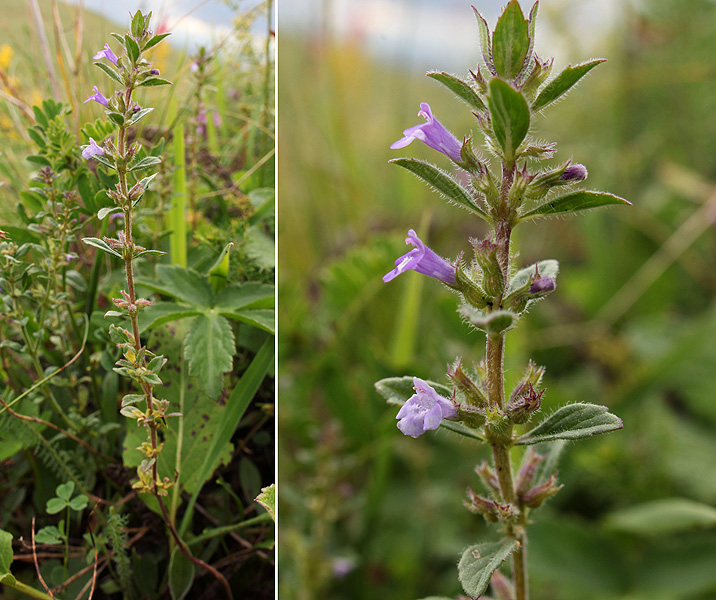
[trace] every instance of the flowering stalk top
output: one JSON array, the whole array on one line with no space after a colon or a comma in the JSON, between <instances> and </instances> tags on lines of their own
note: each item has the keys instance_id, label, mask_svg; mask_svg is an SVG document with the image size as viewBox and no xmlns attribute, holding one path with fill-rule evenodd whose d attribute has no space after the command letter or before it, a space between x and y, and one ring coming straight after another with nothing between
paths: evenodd
<instances>
[{"instance_id":1,"label":"flowering stalk top","mask_svg":"<svg viewBox=\"0 0 716 600\"><path fill-rule=\"evenodd\" d=\"M418 437L427 431L437 429L443 419L455 419L458 415L457 410L452 402L441 396L428 384L422 379L414 377L413 381L416 394L410 397L401 408L396 417L399 421L397 425L401 432L406 435L414 438Z\"/></svg>"},{"instance_id":2,"label":"flowering stalk top","mask_svg":"<svg viewBox=\"0 0 716 600\"><path fill-rule=\"evenodd\" d=\"M385 275L383 281L388 282L407 270L414 270L425 275L435 278L451 286L456 286L456 268L438 255L420 240L414 230L410 229L405 244L411 244L416 247L395 261L396 268Z\"/></svg>"},{"instance_id":3,"label":"flowering stalk top","mask_svg":"<svg viewBox=\"0 0 716 600\"><path fill-rule=\"evenodd\" d=\"M407 129L403 133L404 137L390 145L390 149L398 149L406 146L416 139L421 141L430 147L444 154L456 162L461 162L461 151L462 145L455 136L436 119L432 114L430 107L427 103L420 103L421 110L417 113L426 119L427 123L417 125Z\"/></svg>"}]
</instances>

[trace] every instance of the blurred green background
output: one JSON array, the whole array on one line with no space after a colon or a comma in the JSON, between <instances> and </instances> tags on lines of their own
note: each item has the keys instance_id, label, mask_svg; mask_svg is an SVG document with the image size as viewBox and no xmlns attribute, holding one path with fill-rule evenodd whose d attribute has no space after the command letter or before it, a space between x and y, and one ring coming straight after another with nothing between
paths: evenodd
<instances>
[{"instance_id":1,"label":"blurred green background","mask_svg":"<svg viewBox=\"0 0 716 600\"><path fill-rule=\"evenodd\" d=\"M484 449L442 431L412 440L395 429L395 408L385 405L372 386L380 378L409 374L444 382L445 366L457 356L478 361L484 354L484 338L460 325L454 297L437 283L412 273L384 285L380 278L406 250L403 238L412 227L443 257L469 251L467 236L485 236L483 224L448 206L407 172L386 163L393 156L418 156L447 167L447 159L418 144L397 152L388 149L405 128L423 121L415 115L422 100L457 137L477 128L468 109L434 81L422 76L416 64L463 74L477 62L477 33L469 1L404 3L399 15L423 25L391 55L375 51L375 38L390 47L392 28L379 20L401 3L324 1L307 7L313 28L294 26L292 10L280 11L279 160L279 357L280 597L284 600L389 598L393 600L460 594L455 564L463 548L490 534L486 525L461 506L465 487L480 487L473 469L485 456ZM537 53L556 57L555 69L601 55L609 60L535 124L536 137L559 142L555 163L571 158L589 167L588 188L608 191L629 199L634 205L520 226L514 239L520 265L555 257L562 265L557 291L529 314L507 338L507 377L517 378L530 357L547 368L544 412L571 400L603 404L624 419L625 430L568 446L558 470L564 489L536 514L530 533L529 562L534 600L713 600L716 596L716 288L714 219L716 206L716 4L706 0L590 1L542 0L538 22ZM425 36L425 27L441 30L440 8L448 29L456 14L472 25L472 52L446 65L419 52L437 41ZM441 32L445 52L466 48L449 29ZM494 26L498 2L475 2ZM349 13L362 18L342 30L335 23Z\"/></svg>"}]
</instances>

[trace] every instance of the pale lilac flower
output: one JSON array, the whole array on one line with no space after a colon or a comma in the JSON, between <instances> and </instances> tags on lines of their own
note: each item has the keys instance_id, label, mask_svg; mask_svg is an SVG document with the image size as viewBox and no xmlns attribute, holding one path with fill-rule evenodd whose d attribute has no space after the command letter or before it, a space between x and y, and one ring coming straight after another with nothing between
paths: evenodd
<instances>
[{"instance_id":1,"label":"pale lilac flower","mask_svg":"<svg viewBox=\"0 0 716 600\"><path fill-rule=\"evenodd\" d=\"M452 402L441 396L423 380L414 376L413 381L416 394L410 397L401 408L396 417L399 421L397 425L401 432L405 435L416 438L429 430L437 430L443 418L452 419L458 416L457 410Z\"/></svg>"},{"instance_id":2,"label":"pale lilac flower","mask_svg":"<svg viewBox=\"0 0 716 600\"><path fill-rule=\"evenodd\" d=\"M106 43L103 50L101 50L93 56L93 59L98 60L104 58L110 61L116 66L118 63L118 59L111 49L107 43Z\"/></svg>"},{"instance_id":3,"label":"pale lilac flower","mask_svg":"<svg viewBox=\"0 0 716 600\"><path fill-rule=\"evenodd\" d=\"M86 103L93 100L106 107L108 107L108 99L98 90L97 86L94 86L93 89L95 93L83 102Z\"/></svg>"},{"instance_id":4,"label":"pale lilac flower","mask_svg":"<svg viewBox=\"0 0 716 600\"><path fill-rule=\"evenodd\" d=\"M105 153L104 149L98 145L92 137L89 138L89 145L85 146L82 152L82 158L89 159L90 157L97 156L104 157Z\"/></svg>"},{"instance_id":5,"label":"pale lilac flower","mask_svg":"<svg viewBox=\"0 0 716 600\"><path fill-rule=\"evenodd\" d=\"M456 286L456 267L452 265L439 256L419 239L414 230L411 229L406 240L406 244L411 244L416 247L395 261L396 268L383 277L384 282L390 281L402 273L408 270L414 270L425 275L435 278L451 286Z\"/></svg>"},{"instance_id":6,"label":"pale lilac flower","mask_svg":"<svg viewBox=\"0 0 716 600\"><path fill-rule=\"evenodd\" d=\"M583 181L588 177L588 172L585 166L581 164L574 164L568 166L560 177L559 179L562 181L579 182Z\"/></svg>"},{"instance_id":7,"label":"pale lilac flower","mask_svg":"<svg viewBox=\"0 0 716 600\"><path fill-rule=\"evenodd\" d=\"M190 64L190 69L192 73L194 73L198 72L200 68L198 62L194 61Z\"/></svg>"},{"instance_id":8,"label":"pale lilac flower","mask_svg":"<svg viewBox=\"0 0 716 600\"><path fill-rule=\"evenodd\" d=\"M454 135L448 130L432 115L430 107L427 103L420 103L421 109L418 114L426 119L427 122L407 129L403 133L404 137L394 143L389 147L392 149L402 148L410 144L413 140L418 139L430 147L444 154L456 162L462 162L461 155L461 151L462 145Z\"/></svg>"}]
</instances>

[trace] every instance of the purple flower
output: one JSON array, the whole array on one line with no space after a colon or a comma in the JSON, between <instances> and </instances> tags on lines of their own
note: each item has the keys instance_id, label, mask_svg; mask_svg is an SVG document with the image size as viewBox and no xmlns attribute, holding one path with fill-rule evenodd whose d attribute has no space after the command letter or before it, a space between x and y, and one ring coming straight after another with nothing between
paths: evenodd
<instances>
[{"instance_id":1,"label":"purple flower","mask_svg":"<svg viewBox=\"0 0 716 600\"><path fill-rule=\"evenodd\" d=\"M402 433L411 437L416 438L429 430L434 430L438 428L443 418L451 419L459 416L455 407L448 399L440 396L429 384L414 376L413 381L416 394L410 397L401 408L396 417L399 421L397 425Z\"/></svg>"},{"instance_id":2,"label":"purple flower","mask_svg":"<svg viewBox=\"0 0 716 600\"><path fill-rule=\"evenodd\" d=\"M97 156L104 157L105 153L104 149L98 145L92 137L89 138L89 145L85 146L82 151L82 158L89 159L90 157Z\"/></svg>"},{"instance_id":3,"label":"purple flower","mask_svg":"<svg viewBox=\"0 0 716 600\"><path fill-rule=\"evenodd\" d=\"M111 49L107 43L106 43L103 50L101 50L93 56L93 59L98 60L104 58L110 61L116 66L118 63L118 59Z\"/></svg>"},{"instance_id":4,"label":"purple flower","mask_svg":"<svg viewBox=\"0 0 716 600\"><path fill-rule=\"evenodd\" d=\"M554 279L550 277L539 277L530 285L529 292L531 294L546 294L551 292L556 289L556 283Z\"/></svg>"},{"instance_id":5,"label":"purple flower","mask_svg":"<svg viewBox=\"0 0 716 600\"><path fill-rule=\"evenodd\" d=\"M574 164L567 167L564 172L559 178L561 181L578 182L584 181L588 177L588 172L585 166L581 164Z\"/></svg>"},{"instance_id":6,"label":"purple flower","mask_svg":"<svg viewBox=\"0 0 716 600\"><path fill-rule=\"evenodd\" d=\"M195 61L193 61L190 65L190 69L192 73L196 73L199 71L200 67L199 68L199 63Z\"/></svg>"},{"instance_id":7,"label":"purple flower","mask_svg":"<svg viewBox=\"0 0 716 600\"><path fill-rule=\"evenodd\" d=\"M456 267L452 265L439 256L422 242L417 236L414 230L411 229L406 240L406 244L411 244L416 247L395 261L396 268L386 274L383 278L384 283L390 281L402 273L408 270L414 270L425 275L435 278L451 286L456 286Z\"/></svg>"},{"instance_id":8,"label":"purple flower","mask_svg":"<svg viewBox=\"0 0 716 600\"><path fill-rule=\"evenodd\" d=\"M91 100L93 100L97 102L106 107L108 107L108 99L100 92L96 86L94 86L93 89L95 93L84 101L85 104Z\"/></svg>"},{"instance_id":9,"label":"purple flower","mask_svg":"<svg viewBox=\"0 0 716 600\"><path fill-rule=\"evenodd\" d=\"M433 117L430 107L427 103L420 103L421 109L418 114L426 119L427 123L418 125L407 129L403 132L404 137L392 144L389 148L394 149L402 148L410 144L413 140L417 139L423 142L430 147L444 154L456 162L462 162L461 155L461 151L462 145L454 135L441 124L438 120Z\"/></svg>"}]
</instances>

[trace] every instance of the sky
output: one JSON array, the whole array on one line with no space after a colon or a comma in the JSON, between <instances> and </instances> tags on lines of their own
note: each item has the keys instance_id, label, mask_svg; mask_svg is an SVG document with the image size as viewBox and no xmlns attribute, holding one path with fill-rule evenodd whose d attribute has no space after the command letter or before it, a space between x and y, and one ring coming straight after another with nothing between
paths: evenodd
<instances>
[{"instance_id":1,"label":"sky","mask_svg":"<svg viewBox=\"0 0 716 600\"><path fill-rule=\"evenodd\" d=\"M200 46L210 46L224 38L232 29L232 20L238 15L245 13L260 4L260 0L233 0L231 4L218 0L135 0L127 1L107 0L65 0L70 4L82 4L88 9L103 15L108 19L124 26L128 21L129 13L140 9L153 12L152 22L155 30L159 22L164 22L174 34L167 39L174 45L181 48L186 44L191 51ZM256 34L265 37L265 19L256 25L260 30Z\"/></svg>"},{"instance_id":2,"label":"sky","mask_svg":"<svg viewBox=\"0 0 716 600\"><path fill-rule=\"evenodd\" d=\"M475 5L493 27L502 7L508 0L278 0L279 33L300 33L314 35L327 32L336 40L349 40L360 45L377 58L402 64L417 72L423 72L439 65L441 69L463 72L474 67L474 58L479 50L476 24L471 5ZM540 0L540 13L560 11L578 33L580 48L563 48L557 35L550 31L547 19L538 19L536 47L556 56L571 56L578 52L589 52L588 47L608 28L619 21L621 0ZM528 14L534 0L520 0L524 13Z\"/></svg>"}]
</instances>

